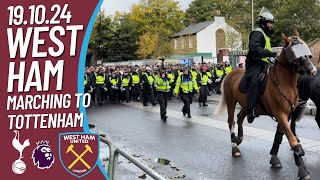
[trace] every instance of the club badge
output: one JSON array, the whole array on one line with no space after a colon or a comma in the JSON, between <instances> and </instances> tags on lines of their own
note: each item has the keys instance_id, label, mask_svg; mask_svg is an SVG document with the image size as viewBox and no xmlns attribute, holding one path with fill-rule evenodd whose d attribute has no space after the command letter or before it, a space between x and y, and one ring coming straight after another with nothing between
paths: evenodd
<instances>
[{"instance_id":1,"label":"club badge","mask_svg":"<svg viewBox=\"0 0 320 180\"><path fill-rule=\"evenodd\" d=\"M59 152L60 160L66 170L73 175L79 178L84 176L93 170L96 165L99 155L99 144L100 140L98 135L94 134L80 133L63 133L59 135Z\"/></svg>"}]
</instances>

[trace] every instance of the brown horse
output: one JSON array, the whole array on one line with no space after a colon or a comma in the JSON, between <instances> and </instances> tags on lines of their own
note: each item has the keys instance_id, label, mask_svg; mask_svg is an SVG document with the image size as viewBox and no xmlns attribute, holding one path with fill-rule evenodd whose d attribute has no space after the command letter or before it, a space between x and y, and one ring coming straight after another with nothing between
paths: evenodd
<instances>
[{"instance_id":1,"label":"brown horse","mask_svg":"<svg viewBox=\"0 0 320 180\"><path fill-rule=\"evenodd\" d=\"M309 179L310 176L302 160L302 156L305 154L301 145L300 145L292 132L288 121L298 101L297 86L298 70L305 69L315 76L316 72L316 68L311 64L311 53L306 43L301 40L297 31L295 31L293 36L289 38L282 34L282 38L285 44L278 59L270 69L266 77L265 89L256 108L260 114L257 115L268 115L276 118L282 131L286 136L293 151L296 164L299 168L298 176L302 179ZM247 102L247 95L241 92L239 87L241 79L245 74L245 70L241 69L236 69L226 76L222 83L222 94L221 99L215 111L215 115L221 114L227 106L229 129L231 134L232 154L235 158L241 155L238 145L243 141L243 122L246 116ZM238 132L238 136L236 136L234 131L235 125L234 117L235 109L237 103L239 103L242 108L237 116Z\"/></svg>"}]
</instances>

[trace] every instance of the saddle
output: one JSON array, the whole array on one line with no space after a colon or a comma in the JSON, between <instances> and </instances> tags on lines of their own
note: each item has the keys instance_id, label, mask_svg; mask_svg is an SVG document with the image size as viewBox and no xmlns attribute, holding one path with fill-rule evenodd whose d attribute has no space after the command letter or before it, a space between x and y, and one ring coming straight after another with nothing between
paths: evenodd
<instances>
[{"instance_id":1,"label":"saddle","mask_svg":"<svg viewBox=\"0 0 320 180\"><path fill-rule=\"evenodd\" d=\"M263 71L259 76L259 96L258 101L255 108L254 114L257 115L264 115L273 116L268 113L267 112L264 106L260 97L265 91L268 77L269 71L271 66L266 66L266 67ZM248 88L247 75L245 74L242 78L239 85L239 89L241 93L246 94L248 93Z\"/></svg>"}]
</instances>

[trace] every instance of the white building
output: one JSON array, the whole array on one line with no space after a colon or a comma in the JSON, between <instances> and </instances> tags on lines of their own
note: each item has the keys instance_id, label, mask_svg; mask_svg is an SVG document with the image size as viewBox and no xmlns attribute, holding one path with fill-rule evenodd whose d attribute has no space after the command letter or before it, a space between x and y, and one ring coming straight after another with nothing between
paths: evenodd
<instances>
[{"instance_id":1,"label":"white building","mask_svg":"<svg viewBox=\"0 0 320 180\"><path fill-rule=\"evenodd\" d=\"M175 56L188 56L193 57L197 56L212 57L216 57L219 52L219 49L242 49L242 35L238 32L232 27L225 22L225 17L214 16L214 21L208 21L195 24L189 26L177 33L173 35L172 40Z\"/></svg>"}]
</instances>

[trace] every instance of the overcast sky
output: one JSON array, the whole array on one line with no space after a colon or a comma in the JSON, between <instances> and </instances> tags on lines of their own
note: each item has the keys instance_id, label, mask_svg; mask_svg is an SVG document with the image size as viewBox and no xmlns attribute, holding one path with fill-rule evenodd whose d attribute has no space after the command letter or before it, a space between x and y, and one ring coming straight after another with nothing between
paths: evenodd
<instances>
[{"instance_id":1,"label":"overcast sky","mask_svg":"<svg viewBox=\"0 0 320 180\"><path fill-rule=\"evenodd\" d=\"M112 15L117 11L124 11L128 12L130 9L131 5L139 2L139 0L104 0L103 4L102 5L102 9L103 7L106 11L107 16L108 15ZM179 1L179 3L183 10L187 9L189 4L192 0L177 0L175 1Z\"/></svg>"}]
</instances>

